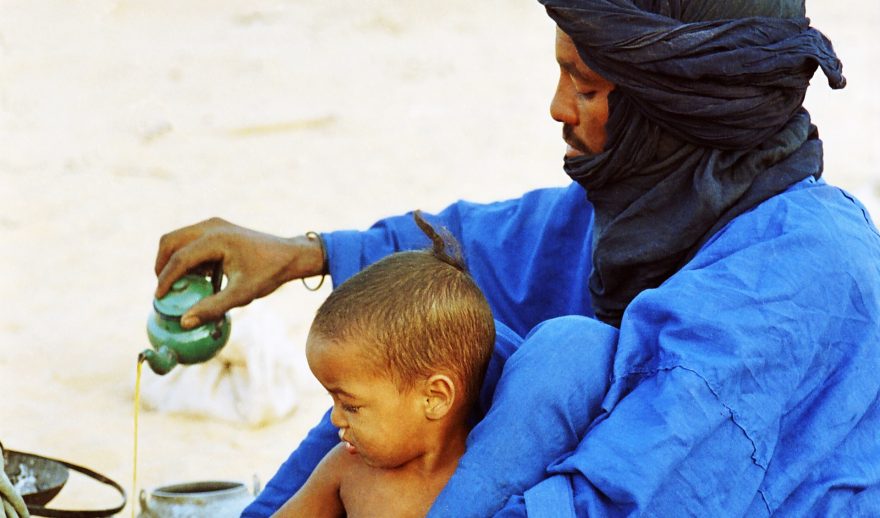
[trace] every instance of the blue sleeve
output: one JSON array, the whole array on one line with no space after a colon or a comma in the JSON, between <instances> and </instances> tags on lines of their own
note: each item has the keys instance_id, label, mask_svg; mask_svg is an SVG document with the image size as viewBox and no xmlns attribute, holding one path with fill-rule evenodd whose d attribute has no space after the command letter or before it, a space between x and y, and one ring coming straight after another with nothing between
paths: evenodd
<instances>
[{"instance_id":1,"label":"blue sleeve","mask_svg":"<svg viewBox=\"0 0 880 518\"><path fill-rule=\"evenodd\" d=\"M592 210L581 187L573 182L569 187L543 189L530 192L517 199L487 204L459 201L427 220L444 225L461 243L469 270L487 297L495 317L522 337L540 322L554 317L572 314L592 316L587 285L590 270ZM340 231L323 234L330 259L329 266L334 285L338 285L366 266L395 251L427 247L429 242L413 221L411 214L383 219L364 232Z\"/></svg>"}]
</instances>

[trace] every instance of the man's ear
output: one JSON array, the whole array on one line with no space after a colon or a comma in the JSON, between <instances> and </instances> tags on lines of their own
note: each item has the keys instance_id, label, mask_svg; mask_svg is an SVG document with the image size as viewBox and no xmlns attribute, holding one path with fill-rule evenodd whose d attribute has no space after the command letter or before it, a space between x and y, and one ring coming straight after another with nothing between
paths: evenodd
<instances>
[{"instance_id":1,"label":"man's ear","mask_svg":"<svg viewBox=\"0 0 880 518\"><path fill-rule=\"evenodd\" d=\"M457 393L455 384L451 378L444 374L434 374L425 381L423 397L425 416L430 420L442 419L452 409Z\"/></svg>"}]
</instances>

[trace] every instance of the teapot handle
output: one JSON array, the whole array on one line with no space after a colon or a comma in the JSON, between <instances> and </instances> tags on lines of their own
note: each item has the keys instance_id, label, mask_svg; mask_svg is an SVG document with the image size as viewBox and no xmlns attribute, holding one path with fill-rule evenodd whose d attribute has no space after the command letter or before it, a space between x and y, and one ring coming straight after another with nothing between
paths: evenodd
<instances>
[{"instance_id":1,"label":"teapot handle","mask_svg":"<svg viewBox=\"0 0 880 518\"><path fill-rule=\"evenodd\" d=\"M218 293L221 289L221 287L223 276L222 260L215 263L211 274L211 281L214 294Z\"/></svg>"}]
</instances>

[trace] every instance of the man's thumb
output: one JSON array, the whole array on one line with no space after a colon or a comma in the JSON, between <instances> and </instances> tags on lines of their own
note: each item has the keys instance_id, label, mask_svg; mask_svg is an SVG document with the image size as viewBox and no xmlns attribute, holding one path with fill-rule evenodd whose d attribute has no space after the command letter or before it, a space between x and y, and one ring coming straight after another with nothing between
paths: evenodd
<instances>
[{"instance_id":1,"label":"man's thumb","mask_svg":"<svg viewBox=\"0 0 880 518\"><path fill-rule=\"evenodd\" d=\"M248 298L239 290L235 290L234 283L230 283L227 287L218 293L205 298L193 305L181 318L181 326L185 329L190 329L206 322L220 320L229 309L245 305L251 302L252 298Z\"/></svg>"},{"instance_id":2,"label":"man's thumb","mask_svg":"<svg viewBox=\"0 0 880 518\"><path fill-rule=\"evenodd\" d=\"M181 318L181 326L185 329L191 329L200 325L203 323L218 320L222 317L225 312L216 299L219 295L214 295L201 300L184 313Z\"/></svg>"}]
</instances>

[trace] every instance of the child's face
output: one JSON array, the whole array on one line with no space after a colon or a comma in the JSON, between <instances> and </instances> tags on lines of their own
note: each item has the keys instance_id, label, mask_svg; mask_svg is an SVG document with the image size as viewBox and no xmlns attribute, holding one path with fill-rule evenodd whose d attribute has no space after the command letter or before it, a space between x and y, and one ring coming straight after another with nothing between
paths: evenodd
<instances>
[{"instance_id":1,"label":"child's face","mask_svg":"<svg viewBox=\"0 0 880 518\"><path fill-rule=\"evenodd\" d=\"M418 385L413 389L401 392L389 376L378 373L371 362L362 352L362 348L367 346L356 342L335 343L313 335L308 338L306 350L307 359L312 372L333 398L332 423L340 429L340 437L346 444L347 451L352 454L358 454L368 466L383 468L392 468L401 466L420 457L424 451L423 436L429 421L425 414L425 400Z\"/></svg>"}]
</instances>

